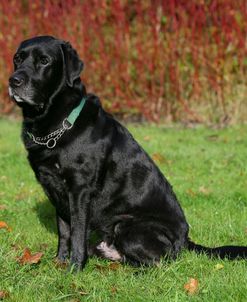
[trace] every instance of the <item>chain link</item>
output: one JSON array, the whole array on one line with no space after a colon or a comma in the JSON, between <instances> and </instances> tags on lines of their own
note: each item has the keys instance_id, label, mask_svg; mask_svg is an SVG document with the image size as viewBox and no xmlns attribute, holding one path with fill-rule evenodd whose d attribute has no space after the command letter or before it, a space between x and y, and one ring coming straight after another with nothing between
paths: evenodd
<instances>
[{"instance_id":1,"label":"chain link","mask_svg":"<svg viewBox=\"0 0 247 302\"><path fill-rule=\"evenodd\" d=\"M35 137L32 133L28 132L27 132L30 137L33 141L35 143L39 145L46 145L47 148L51 149L55 147L57 142L65 132L67 130L71 129L73 125L69 123L66 118L63 122L63 127L59 129L58 129L51 133L43 137ZM68 122L69 124L70 125L66 124Z\"/></svg>"}]
</instances>

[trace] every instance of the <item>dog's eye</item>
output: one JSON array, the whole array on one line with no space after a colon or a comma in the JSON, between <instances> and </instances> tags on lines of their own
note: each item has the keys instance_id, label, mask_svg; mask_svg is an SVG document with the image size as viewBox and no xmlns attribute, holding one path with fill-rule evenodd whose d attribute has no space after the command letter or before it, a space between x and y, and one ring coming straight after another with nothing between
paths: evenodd
<instances>
[{"instance_id":1,"label":"dog's eye","mask_svg":"<svg viewBox=\"0 0 247 302\"><path fill-rule=\"evenodd\" d=\"M43 65L47 65L49 63L49 59L47 57L43 56L41 57L40 58L40 63Z\"/></svg>"},{"instance_id":2,"label":"dog's eye","mask_svg":"<svg viewBox=\"0 0 247 302\"><path fill-rule=\"evenodd\" d=\"M22 58L21 57L19 54L16 54L14 57L14 64L18 65L19 64L22 62Z\"/></svg>"}]
</instances>

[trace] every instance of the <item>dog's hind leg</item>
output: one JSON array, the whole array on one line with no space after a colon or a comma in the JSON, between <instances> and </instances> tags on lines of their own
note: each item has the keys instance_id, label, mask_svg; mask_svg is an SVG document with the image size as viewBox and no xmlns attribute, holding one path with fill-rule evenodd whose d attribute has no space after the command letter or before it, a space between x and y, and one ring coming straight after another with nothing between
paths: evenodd
<instances>
[{"instance_id":1,"label":"dog's hind leg","mask_svg":"<svg viewBox=\"0 0 247 302\"><path fill-rule=\"evenodd\" d=\"M122 254L122 261L129 263L133 265L152 265L158 263L162 257L170 257L174 258L176 255L175 249L173 244L164 231L160 226L155 223L151 221L141 221L137 222L132 222L131 224L125 223L119 223L115 229L116 232L114 241L114 245L121 256Z\"/></svg>"}]
</instances>

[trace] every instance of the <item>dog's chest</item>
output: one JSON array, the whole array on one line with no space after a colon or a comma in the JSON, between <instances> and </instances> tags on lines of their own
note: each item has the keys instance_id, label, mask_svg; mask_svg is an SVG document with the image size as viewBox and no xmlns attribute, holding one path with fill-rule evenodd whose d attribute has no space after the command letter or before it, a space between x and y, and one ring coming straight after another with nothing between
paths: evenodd
<instances>
[{"instance_id":1,"label":"dog's chest","mask_svg":"<svg viewBox=\"0 0 247 302\"><path fill-rule=\"evenodd\" d=\"M60 216L64 218L65 220L69 220L70 214L69 207L68 192L66 182L63 175L63 171L60 165L57 160L53 160L48 162L42 162L38 164L32 165L35 173L38 180L42 186L46 194L52 203L55 207Z\"/></svg>"}]
</instances>

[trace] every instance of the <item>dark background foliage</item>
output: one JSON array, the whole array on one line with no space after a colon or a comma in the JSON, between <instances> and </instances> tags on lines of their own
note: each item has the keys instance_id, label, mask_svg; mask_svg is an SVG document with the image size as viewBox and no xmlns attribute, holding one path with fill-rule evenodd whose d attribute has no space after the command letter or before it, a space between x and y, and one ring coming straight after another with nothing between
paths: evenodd
<instances>
[{"instance_id":1,"label":"dark background foliage","mask_svg":"<svg viewBox=\"0 0 247 302\"><path fill-rule=\"evenodd\" d=\"M246 107L247 27L247 5L245 0L106 0L71 0L63 1L35 0L31 1L23 0L0 1L0 106L1 114L13 113L13 105L7 96L7 80L12 69L12 56L21 40L37 35L50 34L71 42L85 62L85 69L82 76L89 92L94 92L99 95L105 107L112 112L124 117L130 116L157 122L174 121L213 123L235 123L244 121L247 112Z\"/></svg>"}]
</instances>

